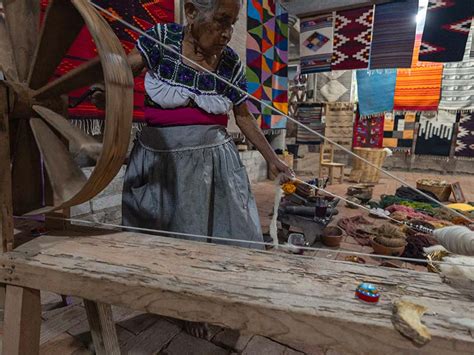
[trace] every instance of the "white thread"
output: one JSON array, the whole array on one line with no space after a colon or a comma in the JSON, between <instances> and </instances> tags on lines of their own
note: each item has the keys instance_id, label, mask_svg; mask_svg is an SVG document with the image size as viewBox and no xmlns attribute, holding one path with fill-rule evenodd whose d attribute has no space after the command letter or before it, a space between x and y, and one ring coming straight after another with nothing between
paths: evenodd
<instances>
[{"instance_id":1,"label":"white thread","mask_svg":"<svg viewBox=\"0 0 474 355\"><path fill-rule=\"evenodd\" d=\"M202 239L206 241L212 240L225 241L236 243L252 244L266 246L273 246L273 241L272 243L226 238L220 237L199 235L187 233L183 233L161 230L157 230L146 228L126 226L107 223L68 218L50 217L48 216L49 219L79 223L115 228L139 231L140 232L157 233ZM373 254L342 250L340 249L336 250L303 246L298 246L298 249L309 251L322 251L328 253L338 253L350 255L362 256L383 259L387 259L418 263L460 266L465 267L474 267L474 265L470 265L450 263L440 261L419 259L393 256ZM33 220L38 221L32 217L14 216L15 219ZM278 247L290 250L294 250L294 247L286 244L282 244ZM364 264L358 264L362 266Z\"/></svg>"}]
</instances>

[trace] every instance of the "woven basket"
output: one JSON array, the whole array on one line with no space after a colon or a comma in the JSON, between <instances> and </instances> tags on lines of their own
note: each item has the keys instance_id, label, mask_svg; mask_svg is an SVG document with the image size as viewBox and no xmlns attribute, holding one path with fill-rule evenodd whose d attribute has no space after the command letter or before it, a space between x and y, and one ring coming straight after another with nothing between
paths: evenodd
<instances>
[{"instance_id":1,"label":"woven basket","mask_svg":"<svg viewBox=\"0 0 474 355\"><path fill-rule=\"evenodd\" d=\"M444 202L448 201L452 191L451 185L447 184L446 185L438 186L428 185L424 184L418 180L417 183L417 189L422 189L420 190L428 191L432 193L437 197L439 201Z\"/></svg>"},{"instance_id":2,"label":"woven basket","mask_svg":"<svg viewBox=\"0 0 474 355\"><path fill-rule=\"evenodd\" d=\"M361 160L354 157L353 160L353 164L350 179L353 181L367 183L378 183L380 176L380 171ZM353 149L354 153L363 158L367 160L376 166L381 168L385 160L387 153L384 149L372 148L361 148L357 147Z\"/></svg>"}]
</instances>

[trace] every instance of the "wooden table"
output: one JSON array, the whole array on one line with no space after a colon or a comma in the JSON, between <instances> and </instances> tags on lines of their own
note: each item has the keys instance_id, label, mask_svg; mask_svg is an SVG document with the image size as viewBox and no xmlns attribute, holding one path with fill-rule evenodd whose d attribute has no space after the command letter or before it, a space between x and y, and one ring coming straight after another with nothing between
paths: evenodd
<instances>
[{"instance_id":1,"label":"wooden table","mask_svg":"<svg viewBox=\"0 0 474 355\"><path fill-rule=\"evenodd\" d=\"M369 266L291 255L179 240L136 233L95 231L63 231L54 235L42 236L0 256L0 278L7 286L4 347L4 354L34 353L39 332L39 290L85 298L96 348L108 354L118 352L115 332L108 309L109 304L192 321L203 321L247 332L263 335L285 343L304 343L346 352L468 354L474 351L474 339L467 329L453 323L449 319L473 317L474 302L440 280L439 275L412 271ZM429 312L422 318L434 338L426 346L418 348L395 330L391 322L392 302L400 297L429 307ZM370 306L354 298L354 289L362 280L377 284L382 294L379 304Z\"/></svg>"}]
</instances>

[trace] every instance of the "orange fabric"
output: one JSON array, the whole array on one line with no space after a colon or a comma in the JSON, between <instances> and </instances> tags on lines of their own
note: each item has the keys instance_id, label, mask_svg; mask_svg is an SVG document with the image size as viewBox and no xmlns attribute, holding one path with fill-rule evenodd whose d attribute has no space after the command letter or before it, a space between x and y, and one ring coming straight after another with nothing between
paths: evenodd
<instances>
[{"instance_id":1,"label":"orange fabric","mask_svg":"<svg viewBox=\"0 0 474 355\"><path fill-rule=\"evenodd\" d=\"M394 103L394 111L436 111L439 103L443 68L442 64L427 62L419 62L418 57L421 41L421 34L417 34L415 44L412 62L412 67L409 69L398 69L397 74Z\"/></svg>"}]
</instances>

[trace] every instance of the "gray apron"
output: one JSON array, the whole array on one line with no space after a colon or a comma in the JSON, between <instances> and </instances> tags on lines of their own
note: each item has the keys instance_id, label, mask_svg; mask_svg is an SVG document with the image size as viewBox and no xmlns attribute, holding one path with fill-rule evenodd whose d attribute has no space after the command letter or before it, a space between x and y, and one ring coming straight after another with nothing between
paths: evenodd
<instances>
[{"instance_id":1,"label":"gray apron","mask_svg":"<svg viewBox=\"0 0 474 355\"><path fill-rule=\"evenodd\" d=\"M263 242L257 207L250 186L247 174L234 143L223 126L193 126L163 127L145 127L136 139L130 157L124 181L122 207L123 225L176 232L243 240ZM186 237L182 238L260 249L264 249L263 245L258 245L242 242L232 242Z\"/></svg>"}]
</instances>

